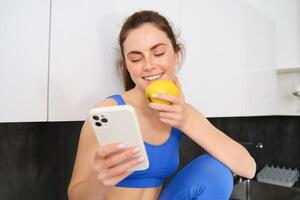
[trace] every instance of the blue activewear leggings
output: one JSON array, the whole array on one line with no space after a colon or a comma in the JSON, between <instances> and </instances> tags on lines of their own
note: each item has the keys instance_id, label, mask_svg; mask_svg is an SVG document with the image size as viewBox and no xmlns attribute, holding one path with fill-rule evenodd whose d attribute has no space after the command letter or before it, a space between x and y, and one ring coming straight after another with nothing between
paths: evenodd
<instances>
[{"instance_id":1,"label":"blue activewear leggings","mask_svg":"<svg viewBox=\"0 0 300 200\"><path fill-rule=\"evenodd\" d=\"M169 184L164 188L159 197L159 200L229 200L233 187L233 177L231 171L223 164L208 154L200 156L192 161L186 166L176 174Z\"/></svg>"}]
</instances>

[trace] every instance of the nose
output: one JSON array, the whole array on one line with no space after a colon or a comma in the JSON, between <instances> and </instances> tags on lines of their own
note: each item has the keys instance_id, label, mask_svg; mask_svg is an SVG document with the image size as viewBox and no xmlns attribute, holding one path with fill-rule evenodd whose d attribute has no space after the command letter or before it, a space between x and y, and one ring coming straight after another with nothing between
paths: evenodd
<instances>
[{"instance_id":1,"label":"nose","mask_svg":"<svg viewBox=\"0 0 300 200\"><path fill-rule=\"evenodd\" d=\"M145 71L149 71L154 68L153 62L152 61L150 57L146 57L145 60L143 67L143 68Z\"/></svg>"}]
</instances>

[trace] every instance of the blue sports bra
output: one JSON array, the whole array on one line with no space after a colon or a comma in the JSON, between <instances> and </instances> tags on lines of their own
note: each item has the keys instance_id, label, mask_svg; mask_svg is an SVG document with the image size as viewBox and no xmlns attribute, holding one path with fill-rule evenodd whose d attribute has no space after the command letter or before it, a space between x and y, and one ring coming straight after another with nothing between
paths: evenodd
<instances>
[{"instance_id":1,"label":"blue sports bra","mask_svg":"<svg viewBox=\"0 0 300 200\"><path fill-rule=\"evenodd\" d=\"M153 145L148 143L144 141L145 146L147 153L149 161L149 168L145 170L140 171L136 171L124 179L116 185L117 187L140 188L146 188L159 187L163 184L164 179L170 176L175 172L178 167L179 163L179 147L180 139L183 134L181 131L175 128L171 128L171 133L167 141L160 145ZM126 104L123 98L119 95L114 95L109 97L114 99L119 105L124 105Z\"/></svg>"}]
</instances>

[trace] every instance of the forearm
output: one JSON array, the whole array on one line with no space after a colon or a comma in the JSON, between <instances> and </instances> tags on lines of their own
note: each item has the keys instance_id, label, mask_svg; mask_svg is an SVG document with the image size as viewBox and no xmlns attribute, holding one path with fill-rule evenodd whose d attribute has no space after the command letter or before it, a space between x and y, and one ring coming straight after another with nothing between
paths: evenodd
<instances>
[{"instance_id":1,"label":"forearm","mask_svg":"<svg viewBox=\"0 0 300 200\"><path fill-rule=\"evenodd\" d=\"M194 141L202 147L209 153L226 165L228 167L235 173L241 176L249 178L253 178L255 174L256 166L254 159L250 155L246 149L241 145L216 128L199 112L191 106L187 104L190 113L187 119L186 124L183 128L183 132L187 135Z\"/></svg>"},{"instance_id":2,"label":"forearm","mask_svg":"<svg viewBox=\"0 0 300 200\"><path fill-rule=\"evenodd\" d=\"M87 180L83 181L80 182L68 188L68 199L71 200L103 200L107 191L109 188L109 187L102 184L96 177L91 175Z\"/></svg>"}]
</instances>

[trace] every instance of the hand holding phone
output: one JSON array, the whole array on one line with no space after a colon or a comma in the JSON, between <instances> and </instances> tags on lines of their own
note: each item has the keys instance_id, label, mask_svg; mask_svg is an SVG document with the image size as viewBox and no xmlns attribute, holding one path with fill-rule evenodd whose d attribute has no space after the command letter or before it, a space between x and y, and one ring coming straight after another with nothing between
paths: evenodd
<instances>
[{"instance_id":1,"label":"hand holding phone","mask_svg":"<svg viewBox=\"0 0 300 200\"><path fill-rule=\"evenodd\" d=\"M133 107L128 105L120 105L118 106L114 106L95 108L90 111L89 116L89 120L92 126L94 132L101 147L102 146L112 144L123 144L124 147L133 147L137 150L139 150L139 154L143 159L139 164L129 169L132 171L143 170L149 168L149 163L143 139L140 130L137 118ZM124 159L118 164L121 165L132 160L128 152L128 159ZM133 149L130 151L134 151Z\"/></svg>"},{"instance_id":2,"label":"hand holding phone","mask_svg":"<svg viewBox=\"0 0 300 200\"><path fill-rule=\"evenodd\" d=\"M123 144L117 143L109 144L100 146L97 150L94 157L94 162L95 166L94 167L96 174L97 179L101 181L105 186L114 186L132 173L134 172L130 169L134 167L143 162L143 157L136 156L137 152L134 147L127 147Z\"/></svg>"}]
</instances>

